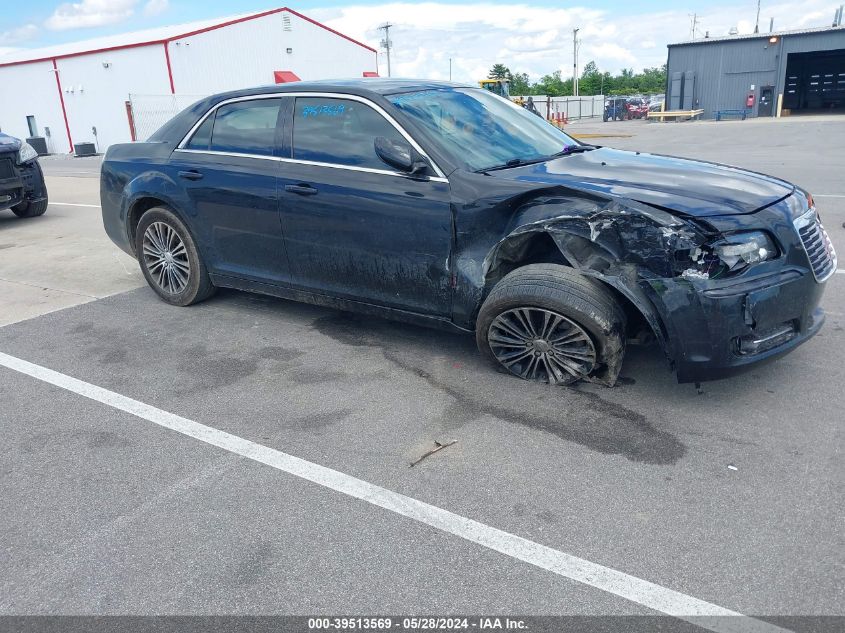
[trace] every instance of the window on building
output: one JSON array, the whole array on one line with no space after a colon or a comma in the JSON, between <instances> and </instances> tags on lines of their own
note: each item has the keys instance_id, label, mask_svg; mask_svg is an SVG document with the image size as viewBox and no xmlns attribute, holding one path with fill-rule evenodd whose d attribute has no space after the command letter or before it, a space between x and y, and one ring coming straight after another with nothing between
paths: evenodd
<instances>
[{"instance_id":1,"label":"window on building","mask_svg":"<svg viewBox=\"0 0 845 633\"><path fill-rule=\"evenodd\" d=\"M38 130L36 122L34 115L28 115L26 118L29 131L29 137L38 137Z\"/></svg>"},{"instance_id":2,"label":"window on building","mask_svg":"<svg viewBox=\"0 0 845 633\"><path fill-rule=\"evenodd\" d=\"M398 130L380 114L365 104L353 100L309 97L296 98L293 132L293 155L295 159L388 170L392 169L375 154L374 139L379 136L398 141L406 142Z\"/></svg>"},{"instance_id":3,"label":"window on building","mask_svg":"<svg viewBox=\"0 0 845 633\"><path fill-rule=\"evenodd\" d=\"M214 151L220 151L261 155L273 155L277 122L281 99L257 99L226 104L217 109L209 148Z\"/></svg>"}]
</instances>

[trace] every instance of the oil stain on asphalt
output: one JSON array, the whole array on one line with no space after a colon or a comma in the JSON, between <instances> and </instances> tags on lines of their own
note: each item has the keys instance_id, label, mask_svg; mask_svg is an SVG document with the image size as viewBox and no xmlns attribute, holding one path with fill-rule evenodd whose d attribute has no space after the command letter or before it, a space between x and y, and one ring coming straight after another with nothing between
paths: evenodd
<instances>
[{"instance_id":1,"label":"oil stain on asphalt","mask_svg":"<svg viewBox=\"0 0 845 633\"><path fill-rule=\"evenodd\" d=\"M658 465L674 464L685 455L686 447L672 433L655 427L643 414L605 399L597 393L576 388L554 387L523 381L509 375L499 374L478 355L473 338L339 312L315 319L313 326L318 332L346 345L379 348L386 359L404 372L419 377L451 402L443 417L444 430L453 430L484 415L546 432L604 454L619 455L632 461Z\"/></svg>"}]
</instances>

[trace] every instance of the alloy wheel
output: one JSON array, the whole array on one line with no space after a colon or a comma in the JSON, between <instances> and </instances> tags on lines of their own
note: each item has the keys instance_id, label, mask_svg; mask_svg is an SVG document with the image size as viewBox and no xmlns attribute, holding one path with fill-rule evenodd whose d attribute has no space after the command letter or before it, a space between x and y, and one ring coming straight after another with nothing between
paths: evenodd
<instances>
[{"instance_id":1,"label":"alloy wheel","mask_svg":"<svg viewBox=\"0 0 845 633\"><path fill-rule=\"evenodd\" d=\"M188 284L190 278L191 270L186 247L176 231L169 225L163 222L153 222L145 231L142 245L144 262L145 266L151 277L162 291L171 294L179 294L184 291Z\"/></svg>"},{"instance_id":2,"label":"alloy wheel","mask_svg":"<svg viewBox=\"0 0 845 633\"><path fill-rule=\"evenodd\" d=\"M568 384L586 376L596 365L596 351L592 340L585 330L575 322L560 314L549 310L531 307L519 307L502 312L492 322L488 331L488 343L496 359L512 373L524 379L560 384Z\"/></svg>"}]
</instances>

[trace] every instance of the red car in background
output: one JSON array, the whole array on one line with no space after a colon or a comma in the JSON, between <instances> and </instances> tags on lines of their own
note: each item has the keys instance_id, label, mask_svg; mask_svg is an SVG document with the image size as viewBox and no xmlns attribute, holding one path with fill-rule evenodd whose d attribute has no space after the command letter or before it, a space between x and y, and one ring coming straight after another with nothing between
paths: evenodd
<instances>
[{"instance_id":1,"label":"red car in background","mask_svg":"<svg viewBox=\"0 0 845 633\"><path fill-rule=\"evenodd\" d=\"M629 98L626 103L627 119L642 119L646 118L649 111L649 104L645 99L639 98Z\"/></svg>"}]
</instances>

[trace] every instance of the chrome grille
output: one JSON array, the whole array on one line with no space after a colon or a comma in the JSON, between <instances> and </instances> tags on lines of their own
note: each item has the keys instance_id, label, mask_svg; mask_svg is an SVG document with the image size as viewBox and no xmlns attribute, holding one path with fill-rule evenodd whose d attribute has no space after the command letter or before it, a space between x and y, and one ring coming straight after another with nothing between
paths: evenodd
<instances>
[{"instance_id":1,"label":"chrome grille","mask_svg":"<svg viewBox=\"0 0 845 633\"><path fill-rule=\"evenodd\" d=\"M834 273L837 267L837 258L833 245L818 216L813 206L808 211L794 221L794 225L800 237L817 282L823 282Z\"/></svg>"},{"instance_id":2,"label":"chrome grille","mask_svg":"<svg viewBox=\"0 0 845 633\"><path fill-rule=\"evenodd\" d=\"M11 159L0 159L0 179L13 178L15 175Z\"/></svg>"}]
</instances>

